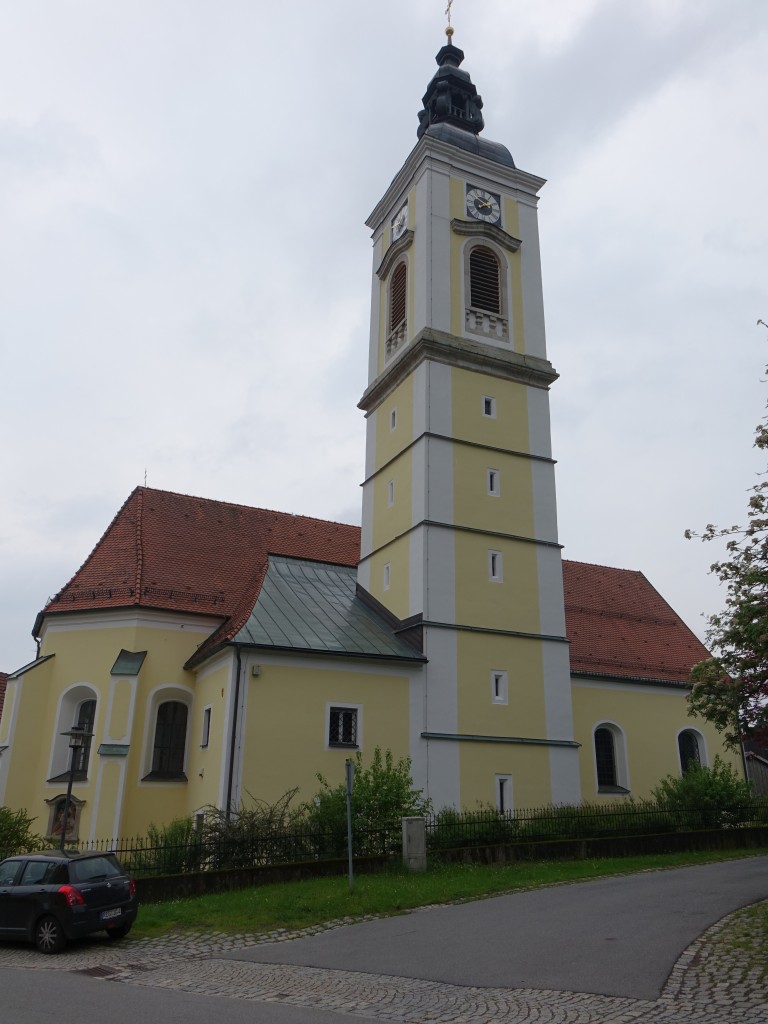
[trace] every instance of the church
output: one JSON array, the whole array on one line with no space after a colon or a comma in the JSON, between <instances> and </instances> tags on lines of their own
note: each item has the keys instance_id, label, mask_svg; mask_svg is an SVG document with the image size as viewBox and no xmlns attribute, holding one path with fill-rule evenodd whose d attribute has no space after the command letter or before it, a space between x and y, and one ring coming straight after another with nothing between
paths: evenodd
<instances>
[{"instance_id":1,"label":"church","mask_svg":"<svg viewBox=\"0 0 768 1024\"><path fill-rule=\"evenodd\" d=\"M708 652L640 572L563 560L558 535L548 397L557 377L546 351L537 212L542 179L517 167L508 148L483 137L482 101L449 31L423 99L415 146L367 220L373 243L368 385L358 405L366 417L366 446L361 527L142 487L132 491L83 565L41 611L32 628L39 647L36 660L8 675L0 725L0 804L25 808L48 836L63 828L79 842L144 834L148 825L259 800L272 802L294 787L305 800L317 789L316 772L342 782L346 757L359 750L365 762L376 746L411 759L414 782L437 808L514 808L645 797L660 779L721 755L739 770L739 757L725 752L713 726L686 714L689 669ZM61 810L72 769L74 813L64 827ZM84 733L84 744L71 753L67 734L76 726Z\"/></svg>"}]
</instances>

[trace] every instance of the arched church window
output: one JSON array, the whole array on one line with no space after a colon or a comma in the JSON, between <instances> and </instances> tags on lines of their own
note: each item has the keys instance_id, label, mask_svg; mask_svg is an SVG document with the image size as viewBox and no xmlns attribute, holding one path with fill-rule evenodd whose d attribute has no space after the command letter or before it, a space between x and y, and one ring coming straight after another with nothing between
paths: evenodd
<instances>
[{"instance_id":1,"label":"arched church window","mask_svg":"<svg viewBox=\"0 0 768 1024\"><path fill-rule=\"evenodd\" d=\"M678 745L680 761L683 776L692 769L701 766L701 754L697 734L692 730L683 730L678 737Z\"/></svg>"},{"instance_id":2,"label":"arched church window","mask_svg":"<svg viewBox=\"0 0 768 1024\"><path fill-rule=\"evenodd\" d=\"M187 705L179 701L167 701L159 705L157 712L151 774L158 778L183 778L187 728L188 710Z\"/></svg>"},{"instance_id":3,"label":"arched church window","mask_svg":"<svg viewBox=\"0 0 768 1024\"><path fill-rule=\"evenodd\" d=\"M390 287L390 307L389 328L390 332L395 332L406 319L407 271L405 262L401 262L395 269L392 275Z\"/></svg>"},{"instance_id":4,"label":"arched church window","mask_svg":"<svg viewBox=\"0 0 768 1024\"><path fill-rule=\"evenodd\" d=\"M617 786L616 756L613 733L608 728L602 727L595 730L594 737L595 755L597 774L598 788Z\"/></svg>"},{"instance_id":5,"label":"arched church window","mask_svg":"<svg viewBox=\"0 0 768 1024\"><path fill-rule=\"evenodd\" d=\"M470 258L470 306L490 313L501 314L500 273L500 267L498 258L492 250L485 246L477 246L471 249Z\"/></svg>"}]
</instances>

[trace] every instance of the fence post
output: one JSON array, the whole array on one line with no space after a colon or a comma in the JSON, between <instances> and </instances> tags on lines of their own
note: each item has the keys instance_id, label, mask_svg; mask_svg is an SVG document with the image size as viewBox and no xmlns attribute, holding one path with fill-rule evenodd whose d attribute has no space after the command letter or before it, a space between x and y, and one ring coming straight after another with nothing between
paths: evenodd
<instances>
[{"instance_id":1,"label":"fence post","mask_svg":"<svg viewBox=\"0 0 768 1024\"><path fill-rule=\"evenodd\" d=\"M402 817L402 831L403 863L407 870L413 873L425 871L427 867L426 844L426 822L424 816Z\"/></svg>"}]
</instances>

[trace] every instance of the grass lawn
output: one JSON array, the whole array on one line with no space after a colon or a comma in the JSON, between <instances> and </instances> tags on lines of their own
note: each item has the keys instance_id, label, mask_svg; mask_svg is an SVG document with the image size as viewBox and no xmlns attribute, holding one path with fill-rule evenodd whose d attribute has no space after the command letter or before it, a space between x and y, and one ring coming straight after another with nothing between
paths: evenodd
<instances>
[{"instance_id":1,"label":"grass lawn","mask_svg":"<svg viewBox=\"0 0 768 1024\"><path fill-rule=\"evenodd\" d=\"M211 931L227 933L268 933L279 929L296 930L343 919L359 919L369 915L393 915L421 906L482 898L521 889L627 873L700 864L768 854L768 848L748 851L708 851L639 857L497 865L460 865L436 866L423 874L391 873L357 876L350 894L347 877L311 879L143 906L132 934L137 937L152 937L180 931Z\"/></svg>"}]
</instances>

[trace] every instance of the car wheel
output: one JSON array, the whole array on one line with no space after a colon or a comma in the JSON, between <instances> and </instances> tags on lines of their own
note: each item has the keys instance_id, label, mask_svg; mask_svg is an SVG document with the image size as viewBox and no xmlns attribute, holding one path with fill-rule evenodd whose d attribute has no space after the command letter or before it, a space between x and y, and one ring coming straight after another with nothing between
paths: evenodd
<instances>
[{"instance_id":1,"label":"car wheel","mask_svg":"<svg viewBox=\"0 0 768 1024\"><path fill-rule=\"evenodd\" d=\"M132 926L132 922L107 929L107 934L110 939L115 940L121 939L128 935Z\"/></svg>"},{"instance_id":2,"label":"car wheel","mask_svg":"<svg viewBox=\"0 0 768 1024\"><path fill-rule=\"evenodd\" d=\"M55 954L60 952L66 944L66 937L59 921L54 916L45 916L37 922L34 935L36 948L43 954Z\"/></svg>"}]
</instances>

